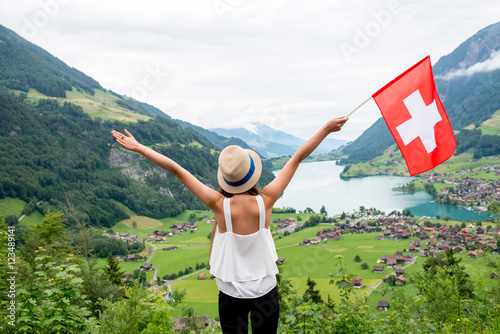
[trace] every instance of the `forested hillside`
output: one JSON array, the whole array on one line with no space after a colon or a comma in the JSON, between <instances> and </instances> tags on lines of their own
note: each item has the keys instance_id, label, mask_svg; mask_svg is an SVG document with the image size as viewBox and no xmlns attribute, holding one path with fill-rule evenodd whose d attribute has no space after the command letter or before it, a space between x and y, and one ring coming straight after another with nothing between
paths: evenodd
<instances>
[{"instance_id":1,"label":"forested hillside","mask_svg":"<svg viewBox=\"0 0 500 334\"><path fill-rule=\"evenodd\" d=\"M218 152L233 141L205 130L204 134L211 135L209 140L195 130L183 127L155 107L104 89L96 81L75 69L71 68L39 47L30 43L5 27L0 26L0 160L0 198L10 197L19 198L29 203L24 210L26 214L36 209L45 214L48 209L60 209L67 211L69 203L74 207L78 216L96 226L110 226L127 216L121 203L139 215L160 218L176 215L186 209L204 209L204 205L197 199L176 179L135 154L123 152L119 155L121 148L115 143L110 133L113 128L122 132L125 127L142 143L174 159L207 185L217 188L216 176ZM275 177L268 168L264 167L261 180L263 186ZM146 121L134 116L138 114L147 115ZM117 121L124 118L128 114L127 122ZM65 100L67 94L73 96Z\"/></svg>"},{"instance_id":2,"label":"forested hillside","mask_svg":"<svg viewBox=\"0 0 500 334\"><path fill-rule=\"evenodd\" d=\"M0 87L28 92L28 88L33 88L45 95L57 97L66 97L65 91L71 91L72 87L82 90L92 95L94 94L93 88L102 88L99 83L76 69L69 67L60 60L54 57L44 50L25 40L10 30L0 25Z\"/></svg>"},{"instance_id":3,"label":"forested hillside","mask_svg":"<svg viewBox=\"0 0 500 334\"><path fill-rule=\"evenodd\" d=\"M448 55L441 58L433 67L433 71L438 92L455 131L471 125L478 127L493 116L500 108L500 70L464 72L475 65L492 60L500 48L500 22L483 29L463 43ZM382 154L387 148L395 143L382 118L380 118L356 140L343 149L343 153L349 156L340 163L350 164L368 161ZM479 139L479 134L476 130L474 142L468 141L462 144L461 138L466 138L466 134L457 137L458 143L457 151L462 152L471 148L475 149L476 158L500 153L500 136L491 136Z\"/></svg>"}]
</instances>

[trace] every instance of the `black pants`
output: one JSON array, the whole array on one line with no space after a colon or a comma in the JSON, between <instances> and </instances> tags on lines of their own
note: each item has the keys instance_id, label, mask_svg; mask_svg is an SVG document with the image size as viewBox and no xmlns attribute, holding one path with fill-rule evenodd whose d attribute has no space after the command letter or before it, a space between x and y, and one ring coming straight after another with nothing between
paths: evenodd
<instances>
[{"instance_id":1,"label":"black pants","mask_svg":"<svg viewBox=\"0 0 500 334\"><path fill-rule=\"evenodd\" d=\"M252 334L276 334L277 330L279 315L279 303L277 287L275 287L265 295L254 299L246 299L234 298L219 291L219 316L223 334L248 334L248 315L250 312L250 317L252 330Z\"/></svg>"}]
</instances>

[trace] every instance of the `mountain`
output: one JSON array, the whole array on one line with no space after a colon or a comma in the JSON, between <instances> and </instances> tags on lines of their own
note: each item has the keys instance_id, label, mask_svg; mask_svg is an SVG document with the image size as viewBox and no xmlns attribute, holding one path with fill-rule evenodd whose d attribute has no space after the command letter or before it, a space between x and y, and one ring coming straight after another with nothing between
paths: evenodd
<instances>
[{"instance_id":1,"label":"mountain","mask_svg":"<svg viewBox=\"0 0 500 334\"><path fill-rule=\"evenodd\" d=\"M481 30L473 36L469 38L448 55L442 57L433 67L433 72L438 93L446 110L454 130L475 127L482 129L482 124L488 122L500 108L500 21ZM381 117L357 139L342 149L343 153L349 156L341 161L342 165L368 161L381 154L395 142ZM498 154L500 149L499 138L486 137L478 141L476 147L467 146L489 154ZM492 144L496 149L481 150L483 141ZM461 136L457 136L458 145L457 152L463 151ZM487 134L482 136L496 135L496 133Z\"/></svg>"},{"instance_id":2,"label":"mountain","mask_svg":"<svg viewBox=\"0 0 500 334\"><path fill-rule=\"evenodd\" d=\"M250 124L254 131L243 128L226 129L222 128L210 129L221 136L239 138L248 144L254 150L266 158L270 158L288 155L293 155L296 151L306 140L294 136L283 131L274 129L265 124L259 122L255 122ZM313 152L317 154L327 153L345 144L347 140L327 139Z\"/></svg>"},{"instance_id":3,"label":"mountain","mask_svg":"<svg viewBox=\"0 0 500 334\"><path fill-rule=\"evenodd\" d=\"M94 94L94 89L102 89L99 83L76 69L69 67L58 58L54 57L44 50L23 39L12 31L0 25L0 69L0 87L28 92L29 88L33 88L45 95L56 97L66 97L66 91L71 91L73 86L77 89L82 90L90 94Z\"/></svg>"},{"instance_id":4,"label":"mountain","mask_svg":"<svg viewBox=\"0 0 500 334\"><path fill-rule=\"evenodd\" d=\"M198 132L210 133L206 130L183 127L155 107L115 93L102 87L95 80L68 66L42 49L30 43L6 28L0 26L0 153L0 199L7 197L19 198L27 202L25 214L37 210L44 214L49 210L61 210L67 212L70 205L74 207L76 216L82 221L97 226L111 227L118 221L127 217L125 206L139 215L160 218L176 215L186 209L203 209L207 208L172 175L147 161L137 154L125 151L116 143L110 133L112 129L121 130L126 128L142 143L175 160L204 183L216 189L217 181L218 150L223 147L225 138L216 136L218 147ZM259 182L262 187L275 177L265 165Z\"/></svg>"},{"instance_id":5,"label":"mountain","mask_svg":"<svg viewBox=\"0 0 500 334\"><path fill-rule=\"evenodd\" d=\"M182 127L186 128L190 128L199 133L209 140L217 149L221 150L227 146L232 145L237 145L244 148L248 149L250 148L247 143L242 140L238 138L232 137L225 137L218 134L217 133L192 124L191 123L176 119L173 120L182 126Z\"/></svg>"}]
</instances>

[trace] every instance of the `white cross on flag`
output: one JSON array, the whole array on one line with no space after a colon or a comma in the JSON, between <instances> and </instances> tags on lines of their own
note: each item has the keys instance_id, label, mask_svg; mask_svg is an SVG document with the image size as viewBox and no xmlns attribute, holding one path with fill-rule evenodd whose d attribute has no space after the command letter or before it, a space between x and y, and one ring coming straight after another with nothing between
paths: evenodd
<instances>
[{"instance_id":1,"label":"white cross on flag","mask_svg":"<svg viewBox=\"0 0 500 334\"><path fill-rule=\"evenodd\" d=\"M419 174L427 171L442 163L452 156L457 145L450 122L437 93L433 77L430 57L427 56L381 89L372 96L377 104L389 129L402 153L411 175Z\"/></svg>"}]
</instances>

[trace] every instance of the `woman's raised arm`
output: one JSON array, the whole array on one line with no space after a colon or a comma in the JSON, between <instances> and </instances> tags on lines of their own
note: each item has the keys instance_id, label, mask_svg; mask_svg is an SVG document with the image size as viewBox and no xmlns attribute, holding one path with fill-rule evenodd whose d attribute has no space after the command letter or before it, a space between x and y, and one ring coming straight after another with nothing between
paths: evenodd
<instances>
[{"instance_id":1,"label":"woman's raised arm","mask_svg":"<svg viewBox=\"0 0 500 334\"><path fill-rule=\"evenodd\" d=\"M326 123L318 132L305 143L303 144L286 164L274 180L265 187L261 192L266 202L266 207L272 207L274 204L284 191L292 178L300 163L313 152L320 143L332 132L340 131L342 127L348 119L346 116L335 118Z\"/></svg>"},{"instance_id":2,"label":"woman's raised arm","mask_svg":"<svg viewBox=\"0 0 500 334\"><path fill-rule=\"evenodd\" d=\"M158 166L168 171L178 178L192 193L211 209L214 208L217 201L222 195L215 190L210 188L204 184L177 163L171 159L141 144L125 129L126 136L114 130L111 133L119 144L126 149L139 153L146 158Z\"/></svg>"}]
</instances>

